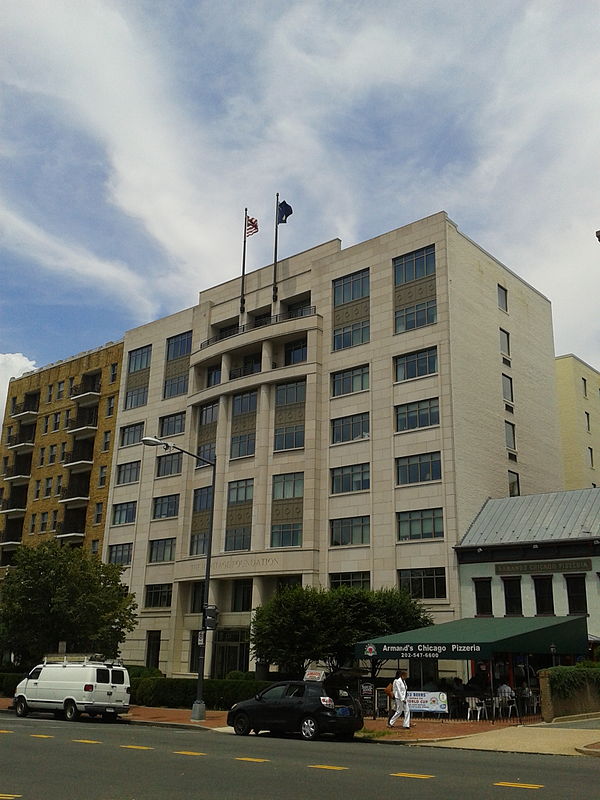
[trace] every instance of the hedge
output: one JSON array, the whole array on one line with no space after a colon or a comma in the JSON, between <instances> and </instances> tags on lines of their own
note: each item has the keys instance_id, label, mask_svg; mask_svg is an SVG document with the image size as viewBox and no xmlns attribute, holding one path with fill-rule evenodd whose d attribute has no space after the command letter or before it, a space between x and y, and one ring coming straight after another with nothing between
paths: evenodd
<instances>
[{"instance_id":1,"label":"hedge","mask_svg":"<svg viewBox=\"0 0 600 800\"><path fill-rule=\"evenodd\" d=\"M149 677L132 680L132 695L131 702L138 705L170 707L191 707L197 695L197 680L182 678L162 678ZM214 710L227 710L235 703L252 697L258 692L271 685L272 681L228 680L205 679L203 686L204 701L207 707Z\"/></svg>"},{"instance_id":2,"label":"hedge","mask_svg":"<svg viewBox=\"0 0 600 800\"><path fill-rule=\"evenodd\" d=\"M561 666L553 667L548 670L549 674L550 686L552 694L564 699L568 698L584 690L587 685L592 686L600 695L600 668L590 666L590 662L586 662L585 666L577 666L573 667Z\"/></svg>"}]
</instances>

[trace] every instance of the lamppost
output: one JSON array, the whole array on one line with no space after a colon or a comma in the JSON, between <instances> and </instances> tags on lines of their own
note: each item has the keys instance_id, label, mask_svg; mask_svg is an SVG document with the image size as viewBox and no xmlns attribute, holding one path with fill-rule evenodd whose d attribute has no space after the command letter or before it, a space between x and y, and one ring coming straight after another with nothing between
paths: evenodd
<instances>
[{"instance_id":1,"label":"lamppost","mask_svg":"<svg viewBox=\"0 0 600 800\"><path fill-rule=\"evenodd\" d=\"M186 450L173 443L162 440L156 437L145 437L141 440L144 445L152 447L161 447L167 451L176 450L194 458L196 462L200 461L212 468L211 499L205 554L206 558L205 563L201 628L198 635L198 648L199 660L196 698L193 704L191 719L196 720L204 720L206 716L206 706L203 696L205 657L206 653L207 623L207 609L213 613L210 629L214 628L215 619L214 614L215 609L209 607L209 587L211 572L211 561L216 478L216 458L210 460Z\"/></svg>"},{"instance_id":2,"label":"lamppost","mask_svg":"<svg viewBox=\"0 0 600 800\"><path fill-rule=\"evenodd\" d=\"M549 647L552 657L552 667L556 666L556 658L557 648L556 646L553 642Z\"/></svg>"}]
</instances>

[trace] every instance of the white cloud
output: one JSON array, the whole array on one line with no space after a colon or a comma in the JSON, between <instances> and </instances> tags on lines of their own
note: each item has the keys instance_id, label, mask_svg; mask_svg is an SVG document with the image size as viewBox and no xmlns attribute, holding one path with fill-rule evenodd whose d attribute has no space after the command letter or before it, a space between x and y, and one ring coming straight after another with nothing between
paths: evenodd
<instances>
[{"instance_id":1,"label":"white cloud","mask_svg":"<svg viewBox=\"0 0 600 800\"><path fill-rule=\"evenodd\" d=\"M11 377L18 378L24 373L35 368L36 363L21 353L8 353L6 354L0 354L0 419L4 419L4 412L9 382Z\"/></svg>"}]
</instances>

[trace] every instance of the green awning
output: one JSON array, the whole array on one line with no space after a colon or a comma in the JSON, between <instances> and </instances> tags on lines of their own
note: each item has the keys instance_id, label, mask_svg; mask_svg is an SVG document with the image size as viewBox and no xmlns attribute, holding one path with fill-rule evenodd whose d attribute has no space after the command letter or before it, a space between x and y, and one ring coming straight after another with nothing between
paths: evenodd
<instances>
[{"instance_id":1,"label":"green awning","mask_svg":"<svg viewBox=\"0 0 600 800\"><path fill-rule=\"evenodd\" d=\"M453 660L490 660L495 653L541 654L584 655L588 646L587 621L585 617L567 617L530 618L520 617L490 618L468 618L361 641L355 645L354 657L361 659L374 657L380 659L437 658Z\"/></svg>"}]
</instances>

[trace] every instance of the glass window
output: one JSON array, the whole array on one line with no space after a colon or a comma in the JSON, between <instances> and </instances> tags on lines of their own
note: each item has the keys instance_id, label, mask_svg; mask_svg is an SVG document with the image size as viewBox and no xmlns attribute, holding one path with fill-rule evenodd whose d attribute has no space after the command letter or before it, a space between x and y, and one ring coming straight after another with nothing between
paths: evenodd
<instances>
[{"instance_id":1,"label":"glass window","mask_svg":"<svg viewBox=\"0 0 600 800\"><path fill-rule=\"evenodd\" d=\"M53 417L53 421L52 430L54 431L58 431L60 426L60 412L57 412L52 415Z\"/></svg>"},{"instance_id":2,"label":"glass window","mask_svg":"<svg viewBox=\"0 0 600 800\"><path fill-rule=\"evenodd\" d=\"M501 310L508 311L508 290L504 287L499 284L498 283L497 288L498 306Z\"/></svg>"},{"instance_id":3,"label":"glass window","mask_svg":"<svg viewBox=\"0 0 600 800\"><path fill-rule=\"evenodd\" d=\"M96 502L94 510L94 524L100 524L102 520L103 510L103 502Z\"/></svg>"},{"instance_id":4,"label":"glass window","mask_svg":"<svg viewBox=\"0 0 600 800\"><path fill-rule=\"evenodd\" d=\"M108 451L110 447L111 437L111 431L109 430L103 432L103 448L102 446L103 451ZM141 435L143 432L143 422L141 425L141 430L140 437L138 441L141 441Z\"/></svg>"},{"instance_id":5,"label":"glass window","mask_svg":"<svg viewBox=\"0 0 600 800\"><path fill-rule=\"evenodd\" d=\"M369 544L370 538L370 516L357 516L353 517L334 519L330 520L330 542L331 546L359 545Z\"/></svg>"},{"instance_id":6,"label":"glass window","mask_svg":"<svg viewBox=\"0 0 600 800\"><path fill-rule=\"evenodd\" d=\"M52 485L53 481L52 477L46 477L44 483L44 495L45 497L49 497L52 493Z\"/></svg>"},{"instance_id":7,"label":"glass window","mask_svg":"<svg viewBox=\"0 0 600 800\"><path fill-rule=\"evenodd\" d=\"M54 444L49 446L48 455L48 464L52 464L56 462L57 450L57 446L58 445Z\"/></svg>"},{"instance_id":8,"label":"glass window","mask_svg":"<svg viewBox=\"0 0 600 800\"><path fill-rule=\"evenodd\" d=\"M520 481L519 474L513 471L508 471L508 478L509 496L512 497L516 496L520 496Z\"/></svg>"},{"instance_id":9,"label":"glass window","mask_svg":"<svg viewBox=\"0 0 600 800\"><path fill-rule=\"evenodd\" d=\"M221 365L220 364L208 367L207 368L206 372L207 380L207 388L217 385L221 383Z\"/></svg>"},{"instance_id":10,"label":"glass window","mask_svg":"<svg viewBox=\"0 0 600 800\"><path fill-rule=\"evenodd\" d=\"M199 418L199 425L204 426L216 422L218 419L219 402L216 401L200 407Z\"/></svg>"},{"instance_id":11,"label":"glass window","mask_svg":"<svg viewBox=\"0 0 600 800\"><path fill-rule=\"evenodd\" d=\"M107 465L100 465L98 473L98 486L103 488L106 484L107 476Z\"/></svg>"},{"instance_id":12,"label":"glass window","mask_svg":"<svg viewBox=\"0 0 600 800\"><path fill-rule=\"evenodd\" d=\"M337 307L346 303L369 296L369 269L365 269L349 275L333 280L332 284L333 290L333 306Z\"/></svg>"},{"instance_id":13,"label":"glass window","mask_svg":"<svg viewBox=\"0 0 600 800\"><path fill-rule=\"evenodd\" d=\"M404 307L395 311L395 333L400 333L429 325L435 323L437 319L437 300L431 300Z\"/></svg>"},{"instance_id":14,"label":"glass window","mask_svg":"<svg viewBox=\"0 0 600 800\"><path fill-rule=\"evenodd\" d=\"M112 524L115 525L130 523L135 522L136 512L136 501L132 501L128 502L113 504L113 517Z\"/></svg>"},{"instance_id":15,"label":"glass window","mask_svg":"<svg viewBox=\"0 0 600 800\"><path fill-rule=\"evenodd\" d=\"M232 459L254 455L255 451L255 432L234 435L231 437L230 458Z\"/></svg>"},{"instance_id":16,"label":"glass window","mask_svg":"<svg viewBox=\"0 0 600 800\"><path fill-rule=\"evenodd\" d=\"M437 373L438 369L437 347L432 347L398 356L394 358L395 380L399 382Z\"/></svg>"},{"instance_id":17,"label":"glass window","mask_svg":"<svg viewBox=\"0 0 600 800\"><path fill-rule=\"evenodd\" d=\"M362 365L357 367L350 369L332 373L331 378L331 393L333 397L340 396L369 389L369 365Z\"/></svg>"},{"instance_id":18,"label":"glass window","mask_svg":"<svg viewBox=\"0 0 600 800\"><path fill-rule=\"evenodd\" d=\"M516 576L514 577L502 577L504 593L505 607L505 614L508 616L522 616L521 578Z\"/></svg>"},{"instance_id":19,"label":"glass window","mask_svg":"<svg viewBox=\"0 0 600 800\"><path fill-rule=\"evenodd\" d=\"M394 271L394 284L397 286L405 284L436 273L435 254L435 245L429 245L401 256L394 258L392 262Z\"/></svg>"},{"instance_id":20,"label":"glass window","mask_svg":"<svg viewBox=\"0 0 600 800\"><path fill-rule=\"evenodd\" d=\"M395 407L396 421L396 431L400 432L439 425L439 401L437 397L429 399L401 405Z\"/></svg>"},{"instance_id":21,"label":"glass window","mask_svg":"<svg viewBox=\"0 0 600 800\"><path fill-rule=\"evenodd\" d=\"M237 579L232 582L232 597L231 612L241 612L250 611L252 607L252 579Z\"/></svg>"},{"instance_id":22,"label":"glass window","mask_svg":"<svg viewBox=\"0 0 600 800\"><path fill-rule=\"evenodd\" d=\"M153 501L153 519L158 519L171 517L175 517L178 515L179 507L179 494L173 494L154 498Z\"/></svg>"},{"instance_id":23,"label":"glass window","mask_svg":"<svg viewBox=\"0 0 600 800\"><path fill-rule=\"evenodd\" d=\"M57 382L57 388L56 399L58 400L63 398L64 396L64 392L65 384L64 380L61 380Z\"/></svg>"},{"instance_id":24,"label":"glass window","mask_svg":"<svg viewBox=\"0 0 600 800\"><path fill-rule=\"evenodd\" d=\"M255 412L257 407L257 391L252 391L236 395L233 397L232 406L232 416L238 416L243 414Z\"/></svg>"},{"instance_id":25,"label":"glass window","mask_svg":"<svg viewBox=\"0 0 600 800\"><path fill-rule=\"evenodd\" d=\"M62 491L62 474L60 474L56 476L55 487L55 493L56 495L60 495Z\"/></svg>"},{"instance_id":26,"label":"glass window","mask_svg":"<svg viewBox=\"0 0 600 800\"><path fill-rule=\"evenodd\" d=\"M505 435L506 447L511 450L516 450L515 424L505 421Z\"/></svg>"},{"instance_id":27,"label":"glass window","mask_svg":"<svg viewBox=\"0 0 600 800\"><path fill-rule=\"evenodd\" d=\"M510 333L500 327L499 331L500 337L500 352L510 357Z\"/></svg>"},{"instance_id":28,"label":"glass window","mask_svg":"<svg viewBox=\"0 0 600 800\"><path fill-rule=\"evenodd\" d=\"M402 485L418 483L428 481L441 480L441 452L436 452L420 454L396 459L397 481L397 485Z\"/></svg>"},{"instance_id":29,"label":"glass window","mask_svg":"<svg viewBox=\"0 0 600 800\"><path fill-rule=\"evenodd\" d=\"M192 330L166 339L166 360L170 361L191 353L192 337Z\"/></svg>"},{"instance_id":30,"label":"glass window","mask_svg":"<svg viewBox=\"0 0 600 800\"><path fill-rule=\"evenodd\" d=\"M193 512L200 512L208 510L212 507L212 486L208 486L206 487L202 487L194 490L193 499Z\"/></svg>"},{"instance_id":31,"label":"glass window","mask_svg":"<svg viewBox=\"0 0 600 800\"><path fill-rule=\"evenodd\" d=\"M287 366L303 362L307 360L307 342L306 338L286 343L284 347L284 364Z\"/></svg>"},{"instance_id":32,"label":"glass window","mask_svg":"<svg viewBox=\"0 0 600 800\"><path fill-rule=\"evenodd\" d=\"M304 481L304 472L291 473L276 475L273 476L273 500L283 499L298 498L303 497Z\"/></svg>"},{"instance_id":33,"label":"glass window","mask_svg":"<svg viewBox=\"0 0 600 800\"><path fill-rule=\"evenodd\" d=\"M566 585L568 604L568 615L584 615L588 613L586 589L586 583L585 574L565 574L564 577Z\"/></svg>"},{"instance_id":34,"label":"glass window","mask_svg":"<svg viewBox=\"0 0 600 800\"><path fill-rule=\"evenodd\" d=\"M277 385L275 389L275 402L276 406L282 406L305 402L306 384L304 380Z\"/></svg>"},{"instance_id":35,"label":"glass window","mask_svg":"<svg viewBox=\"0 0 600 800\"><path fill-rule=\"evenodd\" d=\"M199 458L196 464L196 469L209 466L205 461L214 464L216 456L216 445L214 441L209 443L203 443L197 447L197 454ZM204 461L199 459L204 459Z\"/></svg>"},{"instance_id":36,"label":"glass window","mask_svg":"<svg viewBox=\"0 0 600 800\"><path fill-rule=\"evenodd\" d=\"M120 437L120 446L125 446L135 444L141 442L144 430L144 423L136 423L136 424L125 426L121 428ZM108 430L106 433L110 433Z\"/></svg>"},{"instance_id":37,"label":"glass window","mask_svg":"<svg viewBox=\"0 0 600 800\"><path fill-rule=\"evenodd\" d=\"M133 551L133 542L128 542L125 544L112 544L108 546L108 559L110 564L131 564L131 555Z\"/></svg>"},{"instance_id":38,"label":"glass window","mask_svg":"<svg viewBox=\"0 0 600 800\"><path fill-rule=\"evenodd\" d=\"M510 402L514 402L513 387L513 382L511 377L505 374L502 374L502 382L503 396L504 400Z\"/></svg>"},{"instance_id":39,"label":"glass window","mask_svg":"<svg viewBox=\"0 0 600 800\"><path fill-rule=\"evenodd\" d=\"M349 492L367 490L370 488L370 463L358 464L340 467L331 469L331 490L332 494Z\"/></svg>"},{"instance_id":40,"label":"glass window","mask_svg":"<svg viewBox=\"0 0 600 800\"><path fill-rule=\"evenodd\" d=\"M367 320L362 320L333 330L333 350L336 351L356 346L370 341L370 322Z\"/></svg>"},{"instance_id":41,"label":"glass window","mask_svg":"<svg viewBox=\"0 0 600 800\"><path fill-rule=\"evenodd\" d=\"M277 451L302 448L304 447L304 441L305 427L303 423L298 425L290 425L276 428L274 434L274 450Z\"/></svg>"},{"instance_id":42,"label":"glass window","mask_svg":"<svg viewBox=\"0 0 600 800\"><path fill-rule=\"evenodd\" d=\"M443 538L444 534L443 521L443 508L430 508L408 511L404 511L396 513L398 541L420 540L424 539Z\"/></svg>"},{"instance_id":43,"label":"glass window","mask_svg":"<svg viewBox=\"0 0 600 800\"><path fill-rule=\"evenodd\" d=\"M358 440L369 438L369 412L359 413L331 420L331 441L333 444Z\"/></svg>"},{"instance_id":44,"label":"glass window","mask_svg":"<svg viewBox=\"0 0 600 800\"><path fill-rule=\"evenodd\" d=\"M228 483L228 504L231 505L248 502L253 499L253 479L244 479Z\"/></svg>"},{"instance_id":45,"label":"glass window","mask_svg":"<svg viewBox=\"0 0 600 800\"><path fill-rule=\"evenodd\" d=\"M196 581L191 584L190 601L190 613L201 613L204 605L204 595L205 581Z\"/></svg>"},{"instance_id":46,"label":"glass window","mask_svg":"<svg viewBox=\"0 0 600 800\"><path fill-rule=\"evenodd\" d=\"M225 551L234 551L249 550L251 542L251 530L250 526L241 526L243 527L227 528L225 532Z\"/></svg>"},{"instance_id":47,"label":"glass window","mask_svg":"<svg viewBox=\"0 0 600 800\"><path fill-rule=\"evenodd\" d=\"M553 575L540 575L538 576L532 576L534 587L536 606L536 615L554 615L553 586L552 587Z\"/></svg>"},{"instance_id":48,"label":"glass window","mask_svg":"<svg viewBox=\"0 0 600 800\"><path fill-rule=\"evenodd\" d=\"M185 412L174 413L160 418L159 423L159 435L162 437L166 437L184 432L185 428Z\"/></svg>"},{"instance_id":49,"label":"glass window","mask_svg":"<svg viewBox=\"0 0 600 800\"><path fill-rule=\"evenodd\" d=\"M106 416L109 417L114 414L115 402L115 397L114 395L107 398L106 403Z\"/></svg>"},{"instance_id":50,"label":"glass window","mask_svg":"<svg viewBox=\"0 0 600 800\"><path fill-rule=\"evenodd\" d=\"M408 593L413 597L421 599L441 599L446 598L446 583L445 570L443 567L434 568L406 569L402 569L398 571L400 588Z\"/></svg>"},{"instance_id":51,"label":"glass window","mask_svg":"<svg viewBox=\"0 0 600 800\"><path fill-rule=\"evenodd\" d=\"M149 563L173 561L175 558L175 550L176 538L166 538L164 539L152 540L149 544Z\"/></svg>"},{"instance_id":52,"label":"glass window","mask_svg":"<svg viewBox=\"0 0 600 800\"><path fill-rule=\"evenodd\" d=\"M44 532L47 530L48 524L48 513L49 512L45 511L41 513L40 520L40 532Z\"/></svg>"},{"instance_id":53,"label":"glass window","mask_svg":"<svg viewBox=\"0 0 600 800\"><path fill-rule=\"evenodd\" d=\"M117 465L117 476L116 481L117 485L139 482L141 461L134 461Z\"/></svg>"},{"instance_id":54,"label":"glass window","mask_svg":"<svg viewBox=\"0 0 600 800\"><path fill-rule=\"evenodd\" d=\"M473 581L475 597L475 607L477 616L493 616L491 584L491 578L474 578Z\"/></svg>"},{"instance_id":55,"label":"glass window","mask_svg":"<svg viewBox=\"0 0 600 800\"><path fill-rule=\"evenodd\" d=\"M148 345L143 347L135 349L129 352L128 361L128 372L133 373L147 368L150 366L152 345Z\"/></svg>"},{"instance_id":56,"label":"glass window","mask_svg":"<svg viewBox=\"0 0 600 800\"><path fill-rule=\"evenodd\" d=\"M370 573L367 571L356 571L354 572L348 572L334 573L330 574L330 587L333 589L341 587L348 587L370 590Z\"/></svg>"},{"instance_id":57,"label":"glass window","mask_svg":"<svg viewBox=\"0 0 600 800\"><path fill-rule=\"evenodd\" d=\"M183 454L180 452L173 452L162 456L158 456L156 460L157 464L156 475L160 477L182 473L182 458Z\"/></svg>"},{"instance_id":58,"label":"glass window","mask_svg":"<svg viewBox=\"0 0 600 800\"><path fill-rule=\"evenodd\" d=\"M167 399L173 397L182 395L187 393L188 389L188 373L185 374L165 379L164 384L163 399Z\"/></svg>"},{"instance_id":59,"label":"glass window","mask_svg":"<svg viewBox=\"0 0 600 800\"><path fill-rule=\"evenodd\" d=\"M125 409L134 409L146 405L148 394L148 386L133 389L126 392L125 403Z\"/></svg>"},{"instance_id":60,"label":"glass window","mask_svg":"<svg viewBox=\"0 0 600 800\"><path fill-rule=\"evenodd\" d=\"M145 599L145 607L151 608L154 607L170 607L172 598L172 583L166 583L164 584L152 584L146 586Z\"/></svg>"},{"instance_id":61,"label":"glass window","mask_svg":"<svg viewBox=\"0 0 600 800\"><path fill-rule=\"evenodd\" d=\"M289 523L273 524L271 528L271 548L288 547L297 547L302 545L302 522L296 523Z\"/></svg>"},{"instance_id":62,"label":"glass window","mask_svg":"<svg viewBox=\"0 0 600 800\"><path fill-rule=\"evenodd\" d=\"M208 532L202 532L200 533L193 533L190 538L190 556L202 555L206 555L208 542Z\"/></svg>"},{"instance_id":63,"label":"glass window","mask_svg":"<svg viewBox=\"0 0 600 800\"><path fill-rule=\"evenodd\" d=\"M112 383L116 381L117 377L118 368L118 364L113 362L110 366L110 382Z\"/></svg>"}]
</instances>

